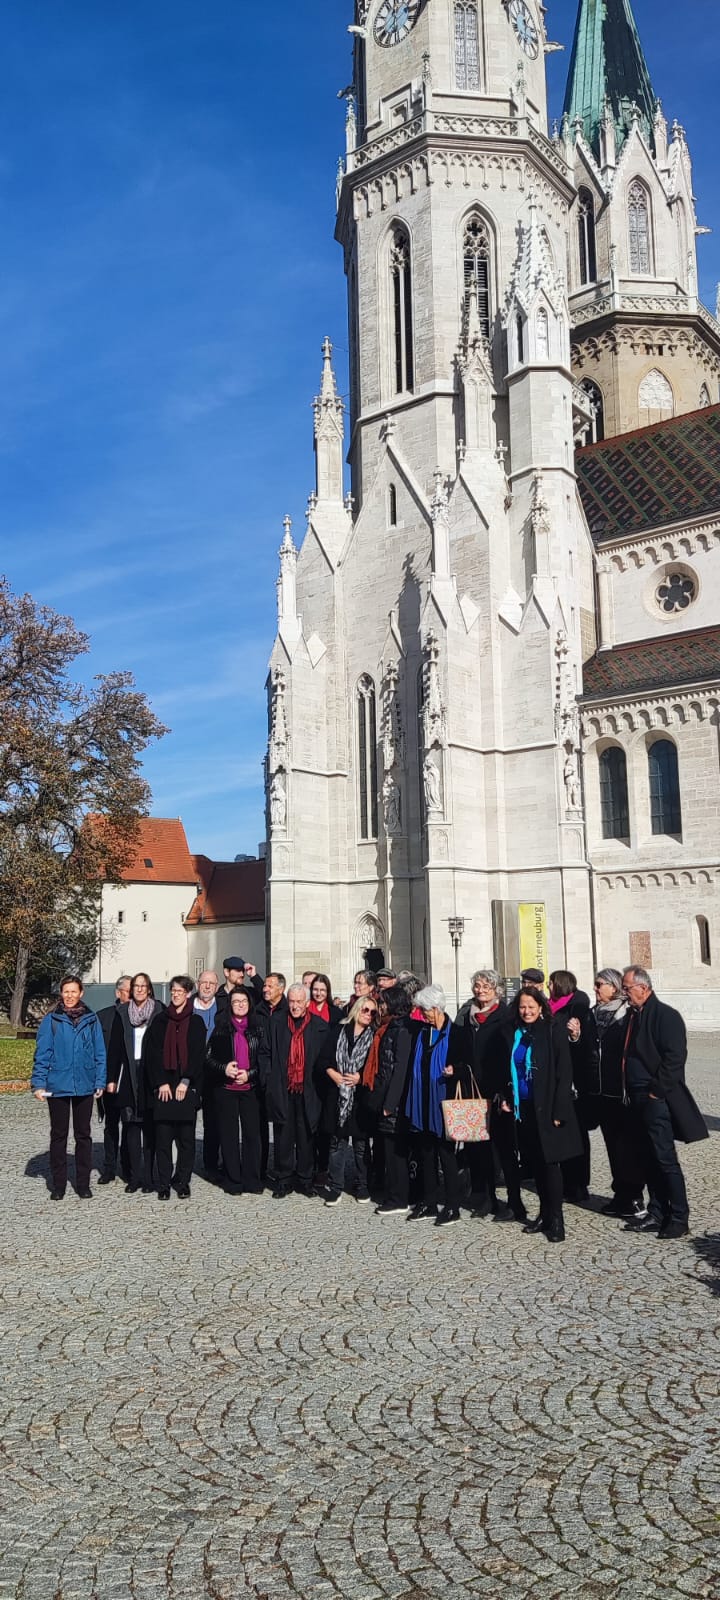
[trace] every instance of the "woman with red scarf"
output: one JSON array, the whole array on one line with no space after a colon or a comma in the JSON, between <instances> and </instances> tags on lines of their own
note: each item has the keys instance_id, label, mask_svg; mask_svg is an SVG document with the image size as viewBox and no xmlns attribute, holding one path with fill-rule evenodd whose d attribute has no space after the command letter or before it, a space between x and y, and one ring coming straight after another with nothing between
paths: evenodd
<instances>
[{"instance_id":1,"label":"woman with red scarf","mask_svg":"<svg viewBox=\"0 0 720 1600\"><path fill-rule=\"evenodd\" d=\"M177 1146L177 1166L176 1183L178 1199L188 1199L195 1151L195 1127L207 1040L205 1025L193 1009L194 984L191 978L183 975L172 978L170 985L170 1004L167 1011L155 1017L148 1029L146 1043L146 1078L152 1101L156 1133L156 1154L158 1177L158 1199L167 1201L170 1197L173 1139Z\"/></svg>"}]
</instances>

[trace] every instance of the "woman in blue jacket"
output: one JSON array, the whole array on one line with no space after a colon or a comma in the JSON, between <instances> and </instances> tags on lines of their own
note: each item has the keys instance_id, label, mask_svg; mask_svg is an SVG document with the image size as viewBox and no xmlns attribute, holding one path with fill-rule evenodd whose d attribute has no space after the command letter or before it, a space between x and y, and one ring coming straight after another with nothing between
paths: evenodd
<instances>
[{"instance_id":1,"label":"woman in blue jacket","mask_svg":"<svg viewBox=\"0 0 720 1600\"><path fill-rule=\"evenodd\" d=\"M67 975L60 984L60 1000L56 1008L43 1019L38 1030L31 1083L35 1099L47 1100L50 1117L50 1160L53 1200L63 1200L67 1183L67 1147L71 1108L75 1146L77 1194L83 1199L91 1198L90 1180L92 1161L91 1121L93 1100L101 1095L106 1085L106 1051L101 1026L97 1016L82 1002L83 986L79 978Z\"/></svg>"}]
</instances>

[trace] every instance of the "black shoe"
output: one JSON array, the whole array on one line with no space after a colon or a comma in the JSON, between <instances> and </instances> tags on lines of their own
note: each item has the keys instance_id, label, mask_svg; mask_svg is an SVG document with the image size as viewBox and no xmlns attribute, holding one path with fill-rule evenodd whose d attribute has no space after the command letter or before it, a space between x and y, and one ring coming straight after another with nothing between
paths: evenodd
<instances>
[{"instance_id":1,"label":"black shoe","mask_svg":"<svg viewBox=\"0 0 720 1600\"><path fill-rule=\"evenodd\" d=\"M77 1190L77 1197L83 1200L92 1199L93 1197L92 1191L88 1188L80 1190Z\"/></svg>"},{"instance_id":2,"label":"black shoe","mask_svg":"<svg viewBox=\"0 0 720 1600\"><path fill-rule=\"evenodd\" d=\"M158 1200L163 1201L169 1201L170 1197L170 1192L169 1188L159 1190L157 1196Z\"/></svg>"},{"instance_id":3,"label":"black shoe","mask_svg":"<svg viewBox=\"0 0 720 1600\"><path fill-rule=\"evenodd\" d=\"M627 1201L615 1197L601 1207L601 1215L627 1220L633 1219L644 1220L648 1215L647 1209L642 1201Z\"/></svg>"},{"instance_id":4,"label":"black shoe","mask_svg":"<svg viewBox=\"0 0 720 1600\"><path fill-rule=\"evenodd\" d=\"M631 1219L626 1222L625 1231L633 1233L658 1233L661 1228L665 1226L666 1219L660 1219L650 1213L644 1217L639 1217Z\"/></svg>"},{"instance_id":5,"label":"black shoe","mask_svg":"<svg viewBox=\"0 0 720 1600\"><path fill-rule=\"evenodd\" d=\"M287 1198L289 1194L289 1189L287 1185L283 1183L278 1183L272 1191L272 1198L274 1199L281 1200Z\"/></svg>"},{"instance_id":6,"label":"black shoe","mask_svg":"<svg viewBox=\"0 0 720 1600\"><path fill-rule=\"evenodd\" d=\"M395 1204L389 1201L384 1201L375 1208L375 1214L379 1216L407 1215L408 1209L408 1205Z\"/></svg>"},{"instance_id":7,"label":"black shoe","mask_svg":"<svg viewBox=\"0 0 720 1600\"><path fill-rule=\"evenodd\" d=\"M139 1184L127 1183L125 1186L125 1193L129 1194L133 1194L139 1192L140 1188Z\"/></svg>"},{"instance_id":8,"label":"black shoe","mask_svg":"<svg viewBox=\"0 0 720 1600\"><path fill-rule=\"evenodd\" d=\"M189 1184L179 1184L176 1191L178 1200L185 1200L191 1198L191 1189Z\"/></svg>"},{"instance_id":9,"label":"black shoe","mask_svg":"<svg viewBox=\"0 0 720 1600\"><path fill-rule=\"evenodd\" d=\"M515 1215L511 1207L504 1203L499 1203L493 1215L493 1222L510 1222L515 1220Z\"/></svg>"},{"instance_id":10,"label":"black shoe","mask_svg":"<svg viewBox=\"0 0 720 1600\"><path fill-rule=\"evenodd\" d=\"M565 1242L565 1234L564 1223L562 1217L555 1217L551 1221L545 1231L548 1242L553 1243Z\"/></svg>"},{"instance_id":11,"label":"black shoe","mask_svg":"<svg viewBox=\"0 0 720 1600\"><path fill-rule=\"evenodd\" d=\"M434 1219L437 1215L437 1207L435 1204L431 1205L427 1205L421 1202L415 1205L411 1210L407 1218L408 1221Z\"/></svg>"},{"instance_id":12,"label":"black shoe","mask_svg":"<svg viewBox=\"0 0 720 1600\"><path fill-rule=\"evenodd\" d=\"M677 1240L689 1236L690 1230L687 1222L678 1220L671 1219L660 1228L658 1234L658 1238L662 1240Z\"/></svg>"},{"instance_id":13,"label":"black shoe","mask_svg":"<svg viewBox=\"0 0 720 1600\"><path fill-rule=\"evenodd\" d=\"M317 1193L312 1182L298 1182L296 1185L296 1192L305 1198L312 1199L317 1198Z\"/></svg>"},{"instance_id":14,"label":"black shoe","mask_svg":"<svg viewBox=\"0 0 720 1600\"><path fill-rule=\"evenodd\" d=\"M566 1202L577 1206L586 1208L590 1206L590 1197L588 1188L585 1186L581 1186L567 1192L564 1197Z\"/></svg>"},{"instance_id":15,"label":"black shoe","mask_svg":"<svg viewBox=\"0 0 720 1600\"><path fill-rule=\"evenodd\" d=\"M149 1195L155 1192L152 1186L148 1185L143 1185L141 1191L143 1195Z\"/></svg>"},{"instance_id":16,"label":"black shoe","mask_svg":"<svg viewBox=\"0 0 720 1600\"><path fill-rule=\"evenodd\" d=\"M114 1182L116 1177L115 1173L104 1172L98 1179L98 1186L105 1186Z\"/></svg>"},{"instance_id":17,"label":"black shoe","mask_svg":"<svg viewBox=\"0 0 720 1600\"><path fill-rule=\"evenodd\" d=\"M65 1195L65 1190L61 1190L53 1189L51 1192L50 1197L52 1201L60 1201L64 1199Z\"/></svg>"},{"instance_id":18,"label":"black shoe","mask_svg":"<svg viewBox=\"0 0 720 1600\"><path fill-rule=\"evenodd\" d=\"M460 1212L458 1207L445 1206L435 1220L435 1226L439 1227L452 1224L460 1221Z\"/></svg>"},{"instance_id":19,"label":"black shoe","mask_svg":"<svg viewBox=\"0 0 720 1600\"><path fill-rule=\"evenodd\" d=\"M523 1228L523 1232L527 1234L536 1234L542 1232L545 1227L545 1223L542 1214L532 1221L526 1223Z\"/></svg>"},{"instance_id":20,"label":"black shoe","mask_svg":"<svg viewBox=\"0 0 720 1600\"><path fill-rule=\"evenodd\" d=\"M471 1216L476 1219L484 1219L494 1213L497 1214L498 1206L493 1204L489 1199L485 1199L472 1209Z\"/></svg>"}]
</instances>

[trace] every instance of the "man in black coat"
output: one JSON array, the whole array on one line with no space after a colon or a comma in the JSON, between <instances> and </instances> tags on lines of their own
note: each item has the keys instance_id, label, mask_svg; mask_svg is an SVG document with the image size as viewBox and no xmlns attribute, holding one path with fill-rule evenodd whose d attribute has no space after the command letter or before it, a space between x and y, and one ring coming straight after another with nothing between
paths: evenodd
<instances>
[{"instance_id":1,"label":"man in black coat","mask_svg":"<svg viewBox=\"0 0 720 1600\"><path fill-rule=\"evenodd\" d=\"M120 1115L116 1095L104 1094L98 1102L98 1114L104 1122L103 1134L104 1160L103 1172L99 1179L99 1185L108 1185L115 1181L120 1147ZM107 1056L113 1024L118 1016L120 1006L129 1002L131 987L131 975L123 975L117 979L115 987L115 1002L97 1013L101 1025ZM122 1173L128 1179L129 1168Z\"/></svg>"},{"instance_id":2,"label":"man in black coat","mask_svg":"<svg viewBox=\"0 0 720 1600\"><path fill-rule=\"evenodd\" d=\"M288 1006L285 975L278 972L270 972L262 985L262 997L254 1008L253 1017L255 1023L263 1033L267 1033L271 1018L276 1014L288 1014ZM261 1158L261 1178L264 1184L268 1173L269 1147L269 1118L264 1087L259 1080L256 1091L258 1103L260 1128Z\"/></svg>"},{"instance_id":3,"label":"man in black coat","mask_svg":"<svg viewBox=\"0 0 720 1600\"><path fill-rule=\"evenodd\" d=\"M630 966L623 972L623 988L631 1007L623 1059L626 1092L648 1146L650 1206L647 1219L629 1225L644 1231L656 1231L661 1239L677 1239L689 1234L689 1209L684 1177L676 1154L675 1139L692 1143L708 1137L707 1126L685 1082L687 1043L685 1024L679 1013L656 998L649 974L640 966Z\"/></svg>"},{"instance_id":4,"label":"man in black coat","mask_svg":"<svg viewBox=\"0 0 720 1600\"><path fill-rule=\"evenodd\" d=\"M292 985L288 991L288 1009L277 1007L265 1029L258 1056L259 1075L266 1099L267 1114L274 1126L275 1178L274 1198L283 1199L289 1194L294 1176L299 1191L309 1197L313 1195L314 1135L320 1118L322 1075L331 1060L333 1034L327 1024L309 1011L309 994L303 985Z\"/></svg>"}]
</instances>

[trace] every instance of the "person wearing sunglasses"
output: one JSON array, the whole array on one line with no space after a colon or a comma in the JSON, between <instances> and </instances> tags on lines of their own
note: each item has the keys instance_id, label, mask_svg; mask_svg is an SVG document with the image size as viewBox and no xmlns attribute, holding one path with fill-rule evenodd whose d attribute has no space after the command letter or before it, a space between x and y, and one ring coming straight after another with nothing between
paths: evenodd
<instances>
[{"instance_id":1,"label":"person wearing sunglasses","mask_svg":"<svg viewBox=\"0 0 720 1600\"><path fill-rule=\"evenodd\" d=\"M348 1150L352 1140L356 1200L362 1204L369 1203L368 1180L368 1141L357 1120L356 1107L357 1091L373 1040L377 1015L377 1002L369 996L356 1000L346 1022L339 1026L334 1063L326 1069L328 1084L324 1110L325 1127L330 1136L327 1206L336 1206L342 1201Z\"/></svg>"}]
</instances>

